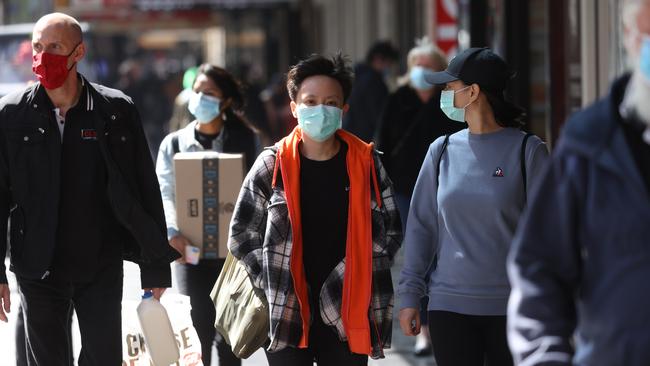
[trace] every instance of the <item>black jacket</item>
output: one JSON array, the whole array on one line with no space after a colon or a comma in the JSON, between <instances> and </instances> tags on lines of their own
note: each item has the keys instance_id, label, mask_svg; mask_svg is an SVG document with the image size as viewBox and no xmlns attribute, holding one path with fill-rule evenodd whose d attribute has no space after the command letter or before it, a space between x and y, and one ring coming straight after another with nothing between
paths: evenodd
<instances>
[{"instance_id":1,"label":"black jacket","mask_svg":"<svg viewBox=\"0 0 650 366\"><path fill-rule=\"evenodd\" d=\"M382 161L392 180L397 193L411 195L421 167L430 144L438 137L456 132L467 127L466 123L461 123L450 120L440 109L440 89L426 103L422 103L413 87L406 85L401 87L389 96L382 116L378 142L378 149L383 152Z\"/></svg>"},{"instance_id":2,"label":"black jacket","mask_svg":"<svg viewBox=\"0 0 650 366\"><path fill-rule=\"evenodd\" d=\"M11 93L0 100L0 253L6 253L7 217L11 218L10 236L11 250L11 270L20 276L37 279L48 276L55 248L59 209L61 140L52 109L53 105L39 82L22 91ZM93 112L99 147L107 169L107 196L116 218L124 229L120 233L124 247L123 258L140 264L142 287L171 287L171 276L169 263L180 256L167 242L166 228L159 188L148 147L137 110L129 97L117 90L89 83L80 76L87 89L87 110ZM0 283L7 283L4 263L0 263Z\"/></svg>"},{"instance_id":3,"label":"black jacket","mask_svg":"<svg viewBox=\"0 0 650 366\"><path fill-rule=\"evenodd\" d=\"M389 94L389 91L384 81L383 75L379 72L364 64L358 64L355 68L355 81L348 101L349 105L349 111L343 116L343 128L352 133L366 142L372 141L375 136L376 130L379 123L383 106Z\"/></svg>"}]
</instances>

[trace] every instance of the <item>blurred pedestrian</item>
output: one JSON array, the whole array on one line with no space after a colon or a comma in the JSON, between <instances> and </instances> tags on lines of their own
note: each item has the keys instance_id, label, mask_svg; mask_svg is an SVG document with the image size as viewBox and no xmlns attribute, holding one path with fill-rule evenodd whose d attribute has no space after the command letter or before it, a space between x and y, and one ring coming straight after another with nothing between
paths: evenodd
<instances>
[{"instance_id":1,"label":"blurred pedestrian","mask_svg":"<svg viewBox=\"0 0 650 366\"><path fill-rule=\"evenodd\" d=\"M190 67L184 72L182 81L183 89L175 98L172 112L172 116L168 122L167 131L169 133L182 129L195 119L188 109L188 104L190 97L193 93L193 85L197 72L198 67Z\"/></svg>"},{"instance_id":2,"label":"blurred pedestrian","mask_svg":"<svg viewBox=\"0 0 650 366\"><path fill-rule=\"evenodd\" d=\"M378 142L378 149L384 153L382 160L387 171L394 181L396 199L402 220L402 228L406 226L411 197L419 172L430 144L439 137L456 132L466 127L465 123L450 120L440 109L440 96L442 88L427 83L424 76L447 68L447 60L440 50L424 36L409 52L407 57L408 73L404 79L406 83L389 96L381 120ZM427 300L426 295L421 302L421 331L416 337L414 351L417 356L429 355L432 351L428 329Z\"/></svg>"},{"instance_id":3,"label":"blurred pedestrian","mask_svg":"<svg viewBox=\"0 0 650 366\"><path fill-rule=\"evenodd\" d=\"M198 69L188 104L189 111L197 118L182 129L167 135L161 144L158 155L156 168L165 210L169 243L181 253L185 254L187 245L196 245L201 243L192 243L178 231L175 202L175 178L173 160L174 155L179 152L213 151L244 154L247 168L251 167L260 150L260 144L255 130L237 112L244 106L244 99L239 84L230 73L223 69L209 64L203 64ZM225 259L201 259L198 264L187 264L183 255L175 266L175 271L180 293L190 296L192 320L201 342L203 365L211 365L212 348L215 340L219 358L219 365L240 365L241 361L232 352L231 348L216 331L214 325L216 316L210 293L224 264Z\"/></svg>"},{"instance_id":4,"label":"blurred pedestrian","mask_svg":"<svg viewBox=\"0 0 650 366\"><path fill-rule=\"evenodd\" d=\"M650 359L650 295L647 291L650 273L650 0L624 0L622 4L625 44L634 71L613 82L609 95L569 119L547 170L540 179L541 183L517 232L509 262L509 273L513 288L509 304L508 335L515 362L520 365L650 365Z\"/></svg>"},{"instance_id":5,"label":"blurred pedestrian","mask_svg":"<svg viewBox=\"0 0 650 366\"><path fill-rule=\"evenodd\" d=\"M383 107L389 94L389 90L384 79L399 60L399 51L386 41L380 41L371 46L367 53L365 62L357 64L354 69L355 79L349 100L349 110L343 118L343 128L366 142L372 141L375 136Z\"/></svg>"},{"instance_id":6,"label":"blurred pedestrian","mask_svg":"<svg viewBox=\"0 0 650 366\"><path fill-rule=\"evenodd\" d=\"M77 73L77 64L86 54L80 24L67 14L53 13L44 16L35 24L32 37L33 55L33 70L40 82L4 97L0 103L0 209L2 230L7 230L7 218L10 217L11 265L17 279L25 325L28 365L68 365L72 357L69 345L69 318L73 308L77 315L82 345L78 365L119 365L122 361L121 307L123 276L123 257L140 263L142 285L158 299L171 283L170 262L179 256L165 239L164 213L153 166L137 111L130 99L120 91L93 84ZM10 298L4 264L0 262L0 295L5 310L0 309L0 320L6 321ZM1 239L0 253L5 253L6 239Z\"/></svg>"},{"instance_id":7,"label":"blurred pedestrian","mask_svg":"<svg viewBox=\"0 0 650 366\"><path fill-rule=\"evenodd\" d=\"M117 84L118 88L131 97L141 113L142 124L152 156L154 158L164 134L165 125L170 117L172 112L172 105L165 93L165 84L161 78L159 78L152 67L147 67L147 62L139 57L135 57L121 62L119 69L120 78Z\"/></svg>"},{"instance_id":8,"label":"blurred pedestrian","mask_svg":"<svg viewBox=\"0 0 650 366\"><path fill-rule=\"evenodd\" d=\"M297 124L297 120L292 114L290 106L291 101L286 90L286 78L282 75L278 73L272 76L269 84L260 94L260 99L263 103L266 114L269 127L269 138L272 143L279 141L283 137L290 133L294 129Z\"/></svg>"},{"instance_id":9,"label":"blurred pedestrian","mask_svg":"<svg viewBox=\"0 0 650 366\"><path fill-rule=\"evenodd\" d=\"M278 140L271 141L272 130L269 122L265 104L261 99L261 95L265 87L263 80L263 71L260 63L247 64L243 62L240 66L241 73L243 80L243 91L246 102L244 111L250 123L255 127L257 131L263 146L268 146Z\"/></svg>"},{"instance_id":10,"label":"blurred pedestrian","mask_svg":"<svg viewBox=\"0 0 650 366\"><path fill-rule=\"evenodd\" d=\"M470 128L436 139L427 153L414 190L406 229L404 266L401 272L399 294L401 298L400 325L405 335L416 335L420 330L419 306L421 297L428 293L429 324L435 358L438 366L475 365L512 365L512 360L506 340L506 306L510 290L506 270L506 257L520 216L526 204L529 188L538 180L548 154L544 143L537 137L528 135L520 130L524 115L522 109L507 101L503 94L511 74L504 60L486 48L470 48L453 59L447 69L427 76L426 80L433 84L447 84L441 96L440 107L449 118L460 123L466 121Z\"/></svg>"},{"instance_id":11,"label":"blurred pedestrian","mask_svg":"<svg viewBox=\"0 0 650 366\"><path fill-rule=\"evenodd\" d=\"M299 124L292 133L260 155L243 184L231 223L229 247L233 255L244 263L255 286L263 290L269 305L270 323L270 345L265 349L270 366L317 365L367 365L369 355L374 358L383 357L383 349L391 346L393 292L390 270L392 260L401 243L401 229L399 216L392 191L392 185L371 144L367 144L340 128L353 78L351 70L340 55L330 58L314 55L291 67L286 81L292 110Z\"/></svg>"}]
</instances>

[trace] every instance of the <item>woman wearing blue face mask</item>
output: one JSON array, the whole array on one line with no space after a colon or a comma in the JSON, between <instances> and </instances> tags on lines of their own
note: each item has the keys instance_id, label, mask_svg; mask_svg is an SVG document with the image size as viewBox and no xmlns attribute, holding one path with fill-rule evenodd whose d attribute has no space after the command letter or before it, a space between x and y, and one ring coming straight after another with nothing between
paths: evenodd
<instances>
[{"instance_id":1,"label":"woman wearing blue face mask","mask_svg":"<svg viewBox=\"0 0 650 366\"><path fill-rule=\"evenodd\" d=\"M269 366L311 366L315 364L329 366L359 366L368 364L368 356L375 358L382 357L384 348L390 347L393 293L390 271L391 262L401 243L401 225L390 182L372 145L341 129L341 118L348 108L347 102L352 84L352 72L340 55L330 58L314 55L292 67L286 78L293 114L298 120L298 127L274 146L261 153L243 184L231 223L229 249L245 266L255 286L263 291L268 301L270 318L269 343L266 349Z\"/></svg>"},{"instance_id":2,"label":"woman wearing blue face mask","mask_svg":"<svg viewBox=\"0 0 650 366\"><path fill-rule=\"evenodd\" d=\"M510 290L506 269L506 257L520 216L525 206L530 189L538 179L548 154L544 143L538 138L521 132L524 111L504 99L504 91L511 75L505 62L488 48L471 48L454 58L446 70L428 76L427 81L432 84L447 84L440 98L440 108L451 120L468 123L468 129L437 139L429 148L416 183L408 218L405 241L405 261L400 280L400 324L405 335L415 335L419 331L420 317L418 313L419 298L429 295L429 320L434 353L438 365L509 365L513 363L506 340L506 306Z\"/></svg>"},{"instance_id":3,"label":"woman wearing blue face mask","mask_svg":"<svg viewBox=\"0 0 650 366\"><path fill-rule=\"evenodd\" d=\"M213 151L244 154L247 168L251 167L260 150L260 143L256 132L237 111L243 107L244 101L238 82L224 69L208 64L203 64L198 69L187 108L196 119L182 129L168 135L161 144L158 155L156 169L162 195L170 244L181 253L185 255L188 246L193 245L178 230L176 223L175 194L175 179L173 163L173 156L179 152ZM214 327L215 309L209 295L224 263L224 259L202 259L196 264L186 263L184 255L175 264L175 274L180 292L190 297L192 309L191 316L201 342L203 365L211 365L212 345L216 342L220 365L240 365L241 361L233 355L229 345L217 334Z\"/></svg>"},{"instance_id":4,"label":"woman wearing blue face mask","mask_svg":"<svg viewBox=\"0 0 650 366\"><path fill-rule=\"evenodd\" d=\"M437 138L466 128L466 124L453 121L443 114L440 108L440 93L442 89L427 82L424 77L445 69L447 65L447 59L438 48L425 37L417 42L417 46L409 51L407 59L409 71L400 81L404 84L390 95L385 106L377 141L379 150L383 152L382 160L394 183L397 203L400 211L403 227L405 227L412 193L421 166L430 144ZM421 332L417 335L414 350L416 356L430 355L432 351L427 324L427 300L425 296L421 305L422 311L421 315L422 325Z\"/></svg>"}]
</instances>

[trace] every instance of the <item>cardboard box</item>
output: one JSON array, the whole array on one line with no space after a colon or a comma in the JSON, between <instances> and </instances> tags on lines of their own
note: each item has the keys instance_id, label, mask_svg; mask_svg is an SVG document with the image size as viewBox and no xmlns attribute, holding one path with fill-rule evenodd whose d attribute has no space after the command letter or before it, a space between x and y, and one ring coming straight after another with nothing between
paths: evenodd
<instances>
[{"instance_id":1,"label":"cardboard box","mask_svg":"<svg viewBox=\"0 0 650 366\"><path fill-rule=\"evenodd\" d=\"M180 233L188 239L193 245L201 248L200 258L205 259L225 258L228 252L227 245L230 222L244 177L244 160L242 154L233 154L219 153L212 151L177 153L174 157L174 165L176 181L176 203L177 223Z\"/></svg>"}]
</instances>

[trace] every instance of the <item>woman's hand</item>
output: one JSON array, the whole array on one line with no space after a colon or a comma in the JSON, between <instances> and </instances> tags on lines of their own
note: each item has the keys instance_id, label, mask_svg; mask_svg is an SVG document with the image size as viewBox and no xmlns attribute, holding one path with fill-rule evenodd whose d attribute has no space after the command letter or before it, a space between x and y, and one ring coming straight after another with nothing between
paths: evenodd
<instances>
[{"instance_id":1,"label":"woman's hand","mask_svg":"<svg viewBox=\"0 0 650 366\"><path fill-rule=\"evenodd\" d=\"M420 317L419 310L415 308L405 308L400 310L399 315L399 320L401 328L403 332L406 336L415 336L419 334L421 326L421 321Z\"/></svg>"},{"instance_id":2,"label":"woman's hand","mask_svg":"<svg viewBox=\"0 0 650 366\"><path fill-rule=\"evenodd\" d=\"M185 250L186 246L191 245L191 244L188 239L181 235L182 234L178 234L174 236L169 240L169 244L181 254L181 257L176 260L176 262L181 263L186 263L185 254Z\"/></svg>"}]
</instances>

